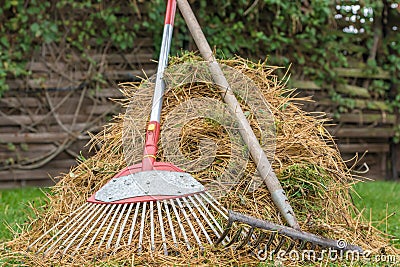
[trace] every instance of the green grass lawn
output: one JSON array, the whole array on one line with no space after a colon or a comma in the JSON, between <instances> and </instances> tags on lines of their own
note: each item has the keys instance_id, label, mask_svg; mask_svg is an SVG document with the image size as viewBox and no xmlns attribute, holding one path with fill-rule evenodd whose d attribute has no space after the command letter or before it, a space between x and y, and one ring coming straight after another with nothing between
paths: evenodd
<instances>
[{"instance_id":1,"label":"green grass lawn","mask_svg":"<svg viewBox=\"0 0 400 267\"><path fill-rule=\"evenodd\" d=\"M28 204L30 202L36 207L40 207L44 202L45 196L43 190L47 189L33 188L21 188L23 189L0 190L0 243L9 240L13 238L13 231L20 232L18 225L24 224L27 220L29 216L33 216L34 214ZM11 227L11 231L9 227Z\"/></svg>"},{"instance_id":2,"label":"green grass lawn","mask_svg":"<svg viewBox=\"0 0 400 267\"><path fill-rule=\"evenodd\" d=\"M374 226L383 231L391 235L395 236L395 240L392 242L400 249L400 240L399 242L400 234L400 183L390 182L374 181L376 182L359 183L354 186L355 190L361 196L359 197L353 194L353 199L356 205L360 210L365 208L364 214L368 219L372 215L371 219Z\"/></svg>"}]
</instances>

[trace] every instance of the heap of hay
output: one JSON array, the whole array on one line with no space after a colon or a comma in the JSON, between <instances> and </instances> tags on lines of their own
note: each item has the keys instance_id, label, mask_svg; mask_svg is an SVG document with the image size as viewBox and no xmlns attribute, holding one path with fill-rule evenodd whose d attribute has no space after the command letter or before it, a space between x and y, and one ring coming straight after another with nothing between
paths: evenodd
<instances>
[{"instance_id":1,"label":"heap of hay","mask_svg":"<svg viewBox=\"0 0 400 267\"><path fill-rule=\"evenodd\" d=\"M343 239L373 251L386 247L386 251L395 251L388 244L387 240L360 215L353 205L349 193L349 187L353 180L329 134L324 128L325 119L312 116L301 110L297 102L308 99L296 99L275 74L277 67L272 67L262 63L255 63L238 58L221 62L249 77L261 91L274 117L276 133L268 134L262 144L273 162L273 166L291 202L303 230L323 236L338 239ZM126 166L140 161L145 125L152 93L151 86L132 84L122 84L126 98L120 102L129 108L127 114L120 115L91 141L92 149L96 149L96 155L82 162L63 177L57 185L53 187L47 204L43 211L38 212L37 217L18 238L7 244L2 256L14 258L14 262L30 266L55 264L90 265L94 263L105 262L111 265L144 264L176 265L183 264L253 264L260 261L254 254L217 250L207 247L202 253L195 249L188 251L184 248L179 256L164 256L160 253L144 253L138 256L133 249L125 249L104 257L99 257L76 255L72 259L67 257L51 260L25 251L28 245L66 215L70 213L86 202L87 198L95 192L118 172ZM175 145L183 155L195 161L204 154L198 145L205 139L212 140L218 147L210 150L214 153L214 161L203 160L207 168L193 170L192 175L204 183L211 183L229 167L230 154L240 148L232 147L232 138L227 134L227 130L214 120L195 118L180 128L180 138ZM254 191L249 185L256 171L254 164L249 160L242 169L242 177L229 192L220 198L220 202L227 208L281 224L285 224L272 202L266 186L262 184ZM221 101L220 90L210 84L196 81L174 86L165 96L161 123L171 121L166 118L180 104L199 97ZM241 99L245 111L258 137L262 140L265 129L261 128L263 118L259 115L254 117L245 101ZM195 61L199 58L189 54L172 60L171 66ZM159 161L165 161L166 142L159 150ZM276 146L267 142L276 138ZM169 71L168 75L172 76L181 74ZM135 106L130 105L134 100ZM191 166L186 166L189 171Z\"/></svg>"}]
</instances>

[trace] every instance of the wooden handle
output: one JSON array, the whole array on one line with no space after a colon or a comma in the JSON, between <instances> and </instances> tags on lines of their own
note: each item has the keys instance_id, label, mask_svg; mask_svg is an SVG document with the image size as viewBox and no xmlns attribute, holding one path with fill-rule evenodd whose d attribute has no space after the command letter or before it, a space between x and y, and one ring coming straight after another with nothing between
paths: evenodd
<instances>
[{"instance_id":1,"label":"wooden handle","mask_svg":"<svg viewBox=\"0 0 400 267\"><path fill-rule=\"evenodd\" d=\"M256 164L259 172L271 195L272 199L285 219L292 228L300 229L298 222L281 185L274 172L271 165L241 108L213 54L211 49L197 20L187 0L177 0L178 6L201 54L204 59L209 62L209 67L215 83L224 89L224 91L221 95L231 111L235 114L240 125L239 131L246 144L248 147L253 160Z\"/></svg>"}]
</instances>

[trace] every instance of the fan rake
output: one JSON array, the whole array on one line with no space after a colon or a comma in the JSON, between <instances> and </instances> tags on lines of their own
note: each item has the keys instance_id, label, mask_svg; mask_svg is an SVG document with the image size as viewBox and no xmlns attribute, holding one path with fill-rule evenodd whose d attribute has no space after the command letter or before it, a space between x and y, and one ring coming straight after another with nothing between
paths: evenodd
<instances>
[{"instance_id":1,"label":"fan rake","mask_svg":"<svg viewBox=\"0 0 400 267\"><path fill-rule=\"evenodd\" d=\"M93 251L116 251L124 247L135 248L138 253L161 251L165 255L173 254L183 247L190 249L194 246L190 240L196 240L196 246L202 250L206 244L211 245L222 235L223 231L221 223L228 219L228 211L205 190L203 186L188 174L182 172L162 171L141 172L133 173L134 168L130 167L122 171L78 209L74 213L60 221L31 244L28 248L51 257L69 254L73 255L80 251L86 252ZM122 200L116 198L121 197L114 191L122 186L128 187L130 192L134 192L135 188L141 187L142 196L132 198L133 193ZM154 194L161 189L166 193L180 193L179 197L148 197L149 193ZM176 177L187 182L188 187L174 186L173 184ZM108 201L113 200L112 204L100 201L103 199Z\"/></svg>"},{"instance_id":2,"label":"fan rake","mask_svg":"<svg viewBox=\"0 0 400 267\"><path fill-rule=\"evenodd\" d=\"M30 245L28 249L51 256L74 254L82 250L88 252L96 250L102 252L110 250L115 250L123 246L137 246L137 253L143 253L147 251L154 252L160 249L167 255L174 250L178 250L182 245L189 249L193 246L189 241L194 239L201 250L205 244L212 244L214 235L218 238L222 232L221 221L228 219L227 212L206 190L204 186L193 177L171 163L156 162L157 148L160 132L160 121L163 97L165 89L163 78L164 71L167 66L176 7L176 0L169 0L167 5L163 35L152 103L150 118L147 128L142 162L124 169L88 199L86 203L74 213L60 221ZM168 237L172 237L172 243Z\"/></svg>"}]
</instances>

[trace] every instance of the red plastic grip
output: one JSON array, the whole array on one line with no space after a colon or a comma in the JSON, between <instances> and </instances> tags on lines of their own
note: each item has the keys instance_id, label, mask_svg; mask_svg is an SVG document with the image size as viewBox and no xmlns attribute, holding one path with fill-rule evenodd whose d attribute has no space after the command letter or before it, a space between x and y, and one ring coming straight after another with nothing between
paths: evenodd
<instances>
[{"instance_id":1,"label":"red plastic grip","mask_svg":"<svg viewBox=\"0 0 400 267\"><path fill-rule=\"evenodd\" d=\"M159 139L160 129L160 123L156 121L150 121L147 127L146 136L145 146L144 148L142 164L142 169L143 171L152 170L155 161L158 148L157 145Z\"/></svg>"},{"instance_id":2,"label":"red plastic grip","mask_svg":"<svg viewBox=\"0 0 400 267\"><path fill-rule=\"evenodd\" d=\"M176 10L176 0L168 0L167 6L166 10L165 21L164 25L168 24L173 25L174 21L175 14Z\"/></svg>"}]
</instances>

